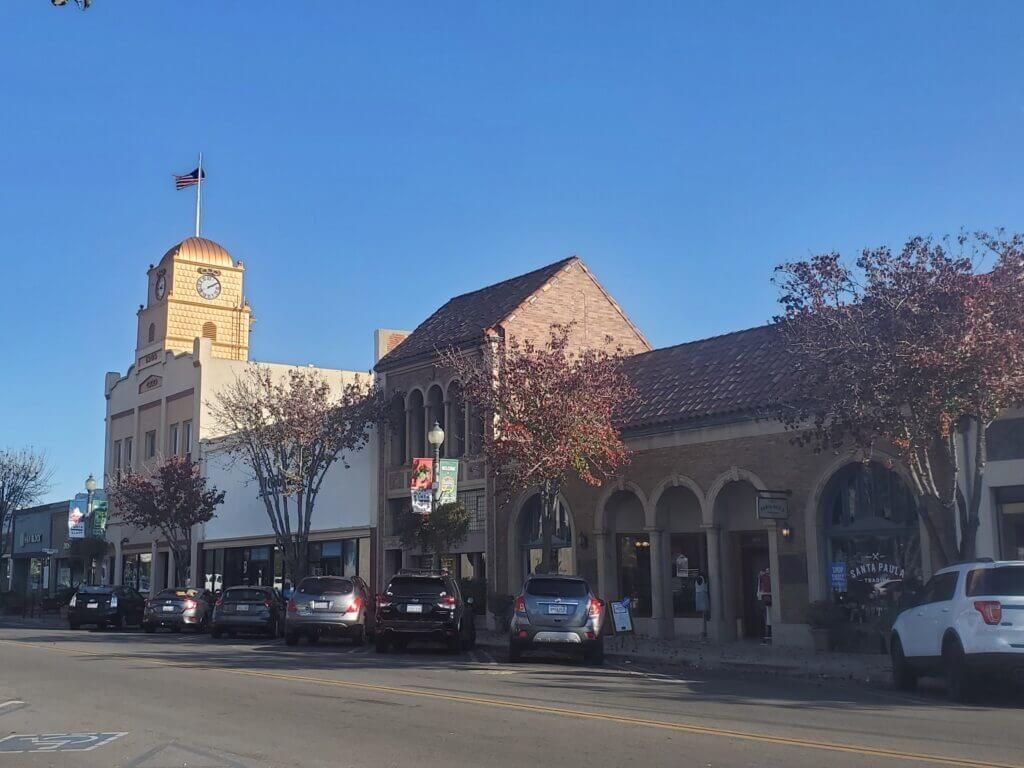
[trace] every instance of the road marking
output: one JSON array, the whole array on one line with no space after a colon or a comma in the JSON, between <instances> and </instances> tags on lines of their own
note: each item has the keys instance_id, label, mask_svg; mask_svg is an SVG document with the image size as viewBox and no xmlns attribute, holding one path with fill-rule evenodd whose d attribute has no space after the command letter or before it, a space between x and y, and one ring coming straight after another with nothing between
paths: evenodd
<instances>
[{"instance_id":1,"label":"road marking","mask_svg":"<svg viewBox=\"0 0 1024 768\"><path fill-rule=\"evenodd\" d=\"M460 704L560 716L568 718L643 727L662 730L830 752L835 752L901 761L928 763L963 768L1024 768L1024 766L931 754L905 752L897 750L740 731L688 723L639 718L598 712L524 703L506 700L440 692L411 688L319 678L300 675L163 661L135 654L114 654L46 646L37 643L0 639L2 643L73 656L103 657L107 660L128 659L159 667L208 671L247 677L306 683L323 686L445 701Z\"/></svg>"},{"instance_id":2,"label":"road marking","mask_svg":"<svg viewBox=\"0 0 1024 768\"><path fill-rule=\"evenodd\" d=\"M12 700L0 703L0 709L10 706L18 704L23 704L26 702L19 700Z\"/></svg>"},{"instance_id":3,"label":"road marking","mask_svg":"<svg viewBox=\"0 0 1024 768\"><path fill-rule=\"evenodd\" d=\"M101 732L97 733L38 734L16 734L0 739L0 753L33 753L78 752L90 751L105 745L128 733L126 732Z\"/></svg>"}]
</instances>

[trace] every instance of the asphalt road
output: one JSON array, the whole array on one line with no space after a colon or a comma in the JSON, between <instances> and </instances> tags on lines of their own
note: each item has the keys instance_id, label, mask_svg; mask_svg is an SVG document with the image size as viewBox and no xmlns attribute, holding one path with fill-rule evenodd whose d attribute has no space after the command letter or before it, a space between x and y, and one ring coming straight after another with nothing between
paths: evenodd
<instances>
[{"instance_id":1,"label":"asphalt road","mask_svg":"<svg viewBox=\"0 0 1024 768\"><path fill-rule=\"evenodd\" d=\"M784 679L650 671L612 663L599 670L561 659L534 660L510 667L482 648L460 658L429 650L379 656L369 646L357 649L340 643L288 648L281 643L252 639L214 641L205 636L0 628L0 766L119 766L135 768L229 768L264 766L342 767L525 766L763 766L855 768L882 766L1024 766L1024 702L1006 693L983 705L961 706L946 703L938 691L909 696L886 690ZM53 734L104 733L105 737L57 736ZM77 746L89 751L54 751ZM4 740L12 734L37 737Z\"/></svg>"}]
</instances>

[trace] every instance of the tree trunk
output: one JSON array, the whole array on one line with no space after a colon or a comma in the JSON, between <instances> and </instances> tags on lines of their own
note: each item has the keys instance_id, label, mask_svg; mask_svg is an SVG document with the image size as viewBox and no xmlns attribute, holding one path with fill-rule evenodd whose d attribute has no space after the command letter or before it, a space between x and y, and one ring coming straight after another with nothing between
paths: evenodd
<instances>
[{"instance_id":1,"label":"tree trunk","mask_svg":"<svg viewBox=\"0 0 1024 768\"><path fill-rule=\"evenodd\" d=\"M920 499L922 520L929 535L931 549L939 559L936 568L944 567L949 564L956 558L958 551L955 526L954 512L933 496L927 496Z\"/></svg>"}]
</instances>

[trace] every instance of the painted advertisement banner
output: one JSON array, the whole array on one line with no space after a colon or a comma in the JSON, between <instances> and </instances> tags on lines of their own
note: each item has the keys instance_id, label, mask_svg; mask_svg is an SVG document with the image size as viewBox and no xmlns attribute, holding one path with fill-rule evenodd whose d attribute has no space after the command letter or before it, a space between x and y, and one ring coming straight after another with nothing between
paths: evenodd
<instances>
[{"instance_id":1,"label":"painted advertisement banner","mask_svg":"<svg viewBox=\"0 0 1024 768\"><path fill-rule=\"evenodd\" d=\"M433 460L429 458L414 458L412 462L412 469L410 481L410 489L414 491L421 490L432 490L434 478L433 473Z\"/></svg>"},{"instance_id":2,"label":"painted advertisement banner","mask_svg":"<svg viewBox=\"0 0 1024 768\"><path fill-rule=\"evenodd\" d=\"M92 536L104 539L107 525L108 507L106 499L102 498L94 498L92 503L91 530Z\"/></svg>"},{"instance_id":3,"label":"painted advertisement banner","mask_svg":"<svg viewBox=\"0 0 1024 768\"><path fill-rule=\"evenodd\" d=\"M417 514L428 515L432 512L432 490L411 490L412 504L412 511Z\"/></svg>"},{"instance_id":4,"label":"painted advertisement banner","mask_svg":"<svg viewBox=\"0 0 1024 768\"><path fill-rule=\"evenodd\" d=\"M69 502L68 527L68 539L85 539L86 498L79 498L77 497Z\"/></svg>"},{"instance_id":5,"label":"painted advertisement banner","mask_svg":"<svg viewBox=\"0 0 1024 768\"><path fill-rule=\"evenodd\" d=\"M454 503L457 499L457 494L459 463L457 459L440 459L437 473L438 479L438 503L443 504Z\"/></svg>"}]
</instances>

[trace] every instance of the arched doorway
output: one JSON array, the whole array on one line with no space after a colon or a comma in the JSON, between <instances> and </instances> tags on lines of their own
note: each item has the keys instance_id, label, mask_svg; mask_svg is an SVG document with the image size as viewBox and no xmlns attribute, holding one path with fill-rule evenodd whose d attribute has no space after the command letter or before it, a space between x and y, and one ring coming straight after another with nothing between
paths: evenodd
<instances>
[{"instance_id":1,"label":"arched doorway","mask_svg":"<svg viewBox=\"0 0 1024 768\"><path fill-rule=\"evenodd\" d=\"M833 600L847 608L851 619L857 621L877 619L896 606L905 587L921 581L921 540L916 498L898 473L877 462L846 464L830 478L820 498L820 513L827 592Z\"/></svg>"},{"instance_id":2,"label":"arched doorway","mask_svg":"<svg viewBox=\"0 0 1024 768\"><path fill-rule=\"evenodd\" d=\"M519 513L517 528L519 571L522 577L535 573L541 562L543 549L542 523L543 519L542 503L540 494L534 494L524 504ZM576 574L575 554L573 546L573 526L570 512L563 500L559 499L557 506L553 529L551 561L554 572L565 575Z\"/></svg>"},{"instance_id":3,"label":"arched doorway","mask_svg":"<svg viewBox=\"0 0 1024 768\"><path fill-rule=\"evenodd\" d=\"M660 549L665 562L655 565L655 579L659 568L667 586L664 614L676 624L675 630L689 634L701 633L704 612L708 607L709 593L708 589L709 569L707 538L703 525L701 501L693 489L683 484L665 488L655 503L655 521L657 530L651 536L662 536L664 544ZM697 620L693 622L682 621L686 619Z\"/></svg>"},{"instance_id":4,"label":"arched doorway","mask_svg":"<svg viewBox=\"0 0 1024 768\"><path fill-rule=\"evenodd\" d=\"M614 565L616 595L619 599L631 597L633 616L637 618L650 618L653 614L653 600L650 533L646 530L644 505L640 498L630 489L616 491L606 502L605 507Z\"/></svg>"},{"instance_id":5,"label":"arched doorway","mask_svg":"<svg viewBox=\"0 0 1024 768\"><path fill-rule=\"evenodd\" d=\"M713 498L713 518L720 530L722 612L720 630L724 637L759 639L767 637L769 618L763 595L771 577L771 563L769 533L764 523L757 518L757 486L749 479L727 480Z\"/></svg>"}]
</instances>

